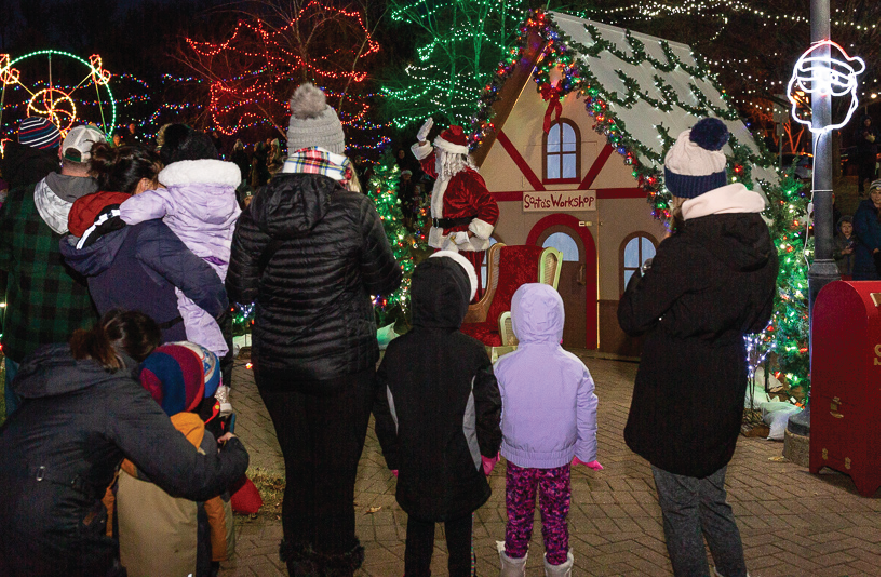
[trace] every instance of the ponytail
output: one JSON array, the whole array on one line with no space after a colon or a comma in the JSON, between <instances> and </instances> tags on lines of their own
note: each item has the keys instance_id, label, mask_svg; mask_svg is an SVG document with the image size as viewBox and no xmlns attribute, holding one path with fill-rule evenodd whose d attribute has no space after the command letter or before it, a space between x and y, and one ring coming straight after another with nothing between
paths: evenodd
<instances>
[{"instance_id":1,"label":"ponytail","mask_svg":"<svg viewBox=\"0 0 881 577\"><path fill-rule=\"evenodd\" d=\"M138 362L142 361L160 344L161 332L157 324L146 315L137 311L129 311L111 310L104 315L99 322L89 330L79 329L71 336L69 343L72 355L77 360L91 359L98 363L111 373L123 368L124 364L121 353L125 353Z\"/></svg>"}]
</instances>

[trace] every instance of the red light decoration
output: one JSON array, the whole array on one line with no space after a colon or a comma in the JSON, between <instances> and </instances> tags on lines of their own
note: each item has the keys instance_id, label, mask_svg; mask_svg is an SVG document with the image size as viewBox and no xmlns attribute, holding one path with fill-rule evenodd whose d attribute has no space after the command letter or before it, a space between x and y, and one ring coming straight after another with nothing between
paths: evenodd
<instances>
[{"instance_id":1,"label":"red light decoration","mask_svg":"<svg viewBox=\"0 0 881 577\"><path fill-rule=\"evenodd\" d=\"M232 135L243 128L262 122L270 124L283 134L289 112L286 101L295 83L304 78L310 78L324 89L329 101L336 96L340 97L340 104L334 104L344 125L358 125L365 122L368 106L360 89L352 90L351 83L360 84L366 80L368 72L357 69L364 58L379 51L379 44L371 35L360 12L346 10L313 0L306 4L285 26L275 27L260 19L240 21L226 40L216 43L187 38L186 42L193 52L191 67L200 71L208 86L211 118L216 129L226 135ZM347 37L347 42L323 42L319 39ZM310 55L306 59L294 48L301 48ZM308 38L299 43L291 38ZM339 93L332 92L335 86L341 89Z\"/></svg>"}]
</instances>

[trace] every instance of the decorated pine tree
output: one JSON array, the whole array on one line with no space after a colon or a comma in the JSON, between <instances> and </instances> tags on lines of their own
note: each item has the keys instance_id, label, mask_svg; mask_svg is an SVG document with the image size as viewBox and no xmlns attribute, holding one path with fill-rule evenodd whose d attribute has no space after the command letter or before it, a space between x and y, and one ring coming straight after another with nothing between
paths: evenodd
<instances>
[{"instance_id":1,"label":"decorated pine tree","mask_svg":"<svg viewBox=\"0 0 881 577\"><path fill-rule=\"evenodd\" d=\"M399 127L439 114L445 115L451 122L470 127L472 116L477 108L481 92L492 75L511 42L517 38L519 25L524 15L524 1L518 0L390 0L392 20L401 24L401 29L422 39L416 50L416 57L402 73L396 71L383 86L382 91L386 98L393 123Z\"/></svg>"},{"instance_id":2,"label":"decorated pine tree","mask_svg":"<svg viewBox=\"0 0 881 577\"><path fill-rule=\"evenodd\" d=\"M390 152L386 152L374 168L374 175L369 181L367 188L368 196L373 200L383 225L394 255L401 266L404 278L399 288L392 295L376 295L374 303L377 315L378 326L383 326L394 323L400 327L400 323L408 324L409 314L411 279L418 254L425 246L424 238L420 239L405 227L401 204L398 196L401 173Z\"/></svg>"},{"instance_id":3,"label":"decorated pine tree","mask_svg":"<svg viewBox=\"0 0 881 577\"><path fill-rule=\"evenodd\" d=\"M809 350L808 291L807 272L813 257L813 239L809 239L806 246L806 218L808 199L805 187L791 176L787 175L781 181L780 185L768 191L768 207L764 214L768 218L771 236L777 247L780 266L777 283L778 295L770 325L766 330L758 347L776 353L775 376L787 382L791 391L800 389L806 396L809 389Z\"/></svg>"}]
</instances>

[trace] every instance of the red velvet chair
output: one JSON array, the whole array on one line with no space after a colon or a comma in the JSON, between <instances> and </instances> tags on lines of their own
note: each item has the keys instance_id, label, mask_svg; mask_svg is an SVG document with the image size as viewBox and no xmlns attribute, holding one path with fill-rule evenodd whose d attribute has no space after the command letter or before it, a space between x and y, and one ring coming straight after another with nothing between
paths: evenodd
<instances>
[{"instance_id":1,"label":"red velvet chair","mask_svg":"<svg viewBox=\"0 0 881 577\"><path fill-rule=\"evenodd\" d=\"M465 334L475 337L489 347L497 347L502 345L499 329L499 318L502 313L510 310L513 293L523 284L539 282L540 259L544 249L538 246L528 245L513 245L509 246L497 242L487 252L487 268L486 291L478 303L471 305L460 330Z\"/></svg>"}]
</instances>

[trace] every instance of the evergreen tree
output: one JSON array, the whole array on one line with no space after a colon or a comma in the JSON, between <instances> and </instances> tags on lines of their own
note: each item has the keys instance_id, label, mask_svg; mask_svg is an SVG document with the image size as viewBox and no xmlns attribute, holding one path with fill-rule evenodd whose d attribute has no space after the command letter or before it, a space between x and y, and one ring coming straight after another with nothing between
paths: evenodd
<instances>
[{"instance_id":1,"label":"evergreen tree","mask_svg":"<svg viewBox=\"0 0 881 577\"><path fill-rule=\"evenodd\" d=\"M424 235L415 235L406 228L398 194L401 173L390 152L387 151L374 168L374 175L370 180L366 191L374 203L383 225L394 255L403 270L403 279L399 288L390 295L377 295L374 302L379 327L394 323L399 326L398 333L403 332L400 328L401 323L408 325L410 316L411 280L417 259L426 248Z\"/></svg>"},{"instance_id":2,"label":"evergreen tree","mask_svg":"<svg viewBox=\"0 0 881 577\"><path fill-rule=\"evenodd\" d=\"M758 348L767 352L773 351L776 355L776 376L781 380L785 379L791 390L800 389L807 395L810 383L808 343L809 337L807 272L813 257L813 238L809 239L806 246L806 215L808 200L805 186L787 174L779 186L768 191L768 207L764 214L770 221L769 225L771 237L777 247L780 266L777 283L778 296L770 324L762 336Z\"/></svg>"},{"instance_id":3,"label":"evergreen tree","mask_svg":"<svg viewBox=\"0 0 881 577\"><path fill-rule=\"evenodd\" d=\"M470 120L478 105L481 91L492 75L510 43L517 38L518 28L525 15L524 0L390 0L392 19L402 24L400 30L421 35L425 41L417 47L415 61L383 86L382 91L388 100L389 116L398 128L440 113L450 121L467 127L471 125Z\"/></svg>"}]
</instances>

